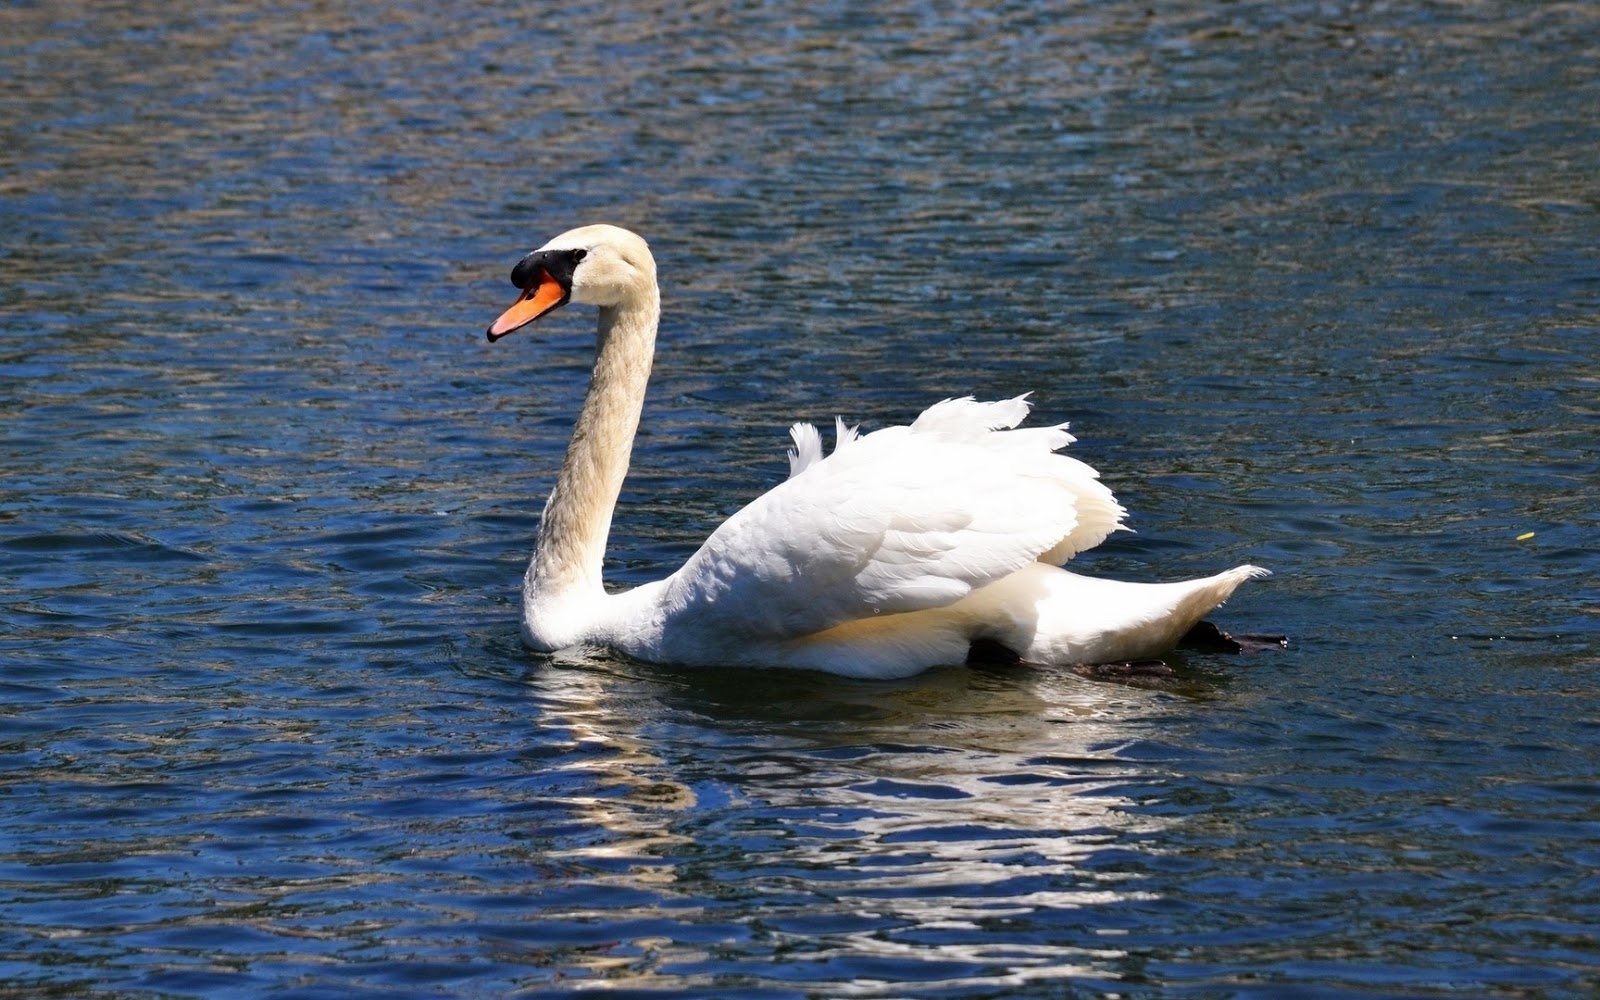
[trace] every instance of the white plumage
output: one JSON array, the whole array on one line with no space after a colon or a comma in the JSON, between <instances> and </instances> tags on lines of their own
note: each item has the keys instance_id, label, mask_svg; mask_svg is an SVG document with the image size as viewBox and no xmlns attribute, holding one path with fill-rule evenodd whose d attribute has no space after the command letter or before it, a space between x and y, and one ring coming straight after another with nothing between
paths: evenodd
<instances>
[{"instance_id":1,"label":"white plumage","mask_svg":"<svg viewBox=\"0 0 1600 1000\"><path fill-rule=\"evenodd\" d=\"M928 408L913 423L861 435L838 420L833 451L825 455L821 434L809 423L791 427L790 477L726 520L683 567L666 579L618 595L604 592L599 566L643 402L660 308L653 260L643 239L613 226L590 226L565 233L523 259L512 276L524 294L488 331L494 340L570 300L601 306L596 369L524 581L524 639L539 650L596 644L649 661L812 668L861 677L900 677L940 664L962 663L974 641L997 644L1029 662L1079 664L1151 657L1163 653L1242 581L1267 571L1244 565L1209 578L1166 584L1132 584L1081 577L1058 566L1121 528L1126 513L1090 466L1057 452L1074 440L1063 425L1021 428L1030 407L1025 397L993 402L951 398Z\"/></svg>"}]
</instances>

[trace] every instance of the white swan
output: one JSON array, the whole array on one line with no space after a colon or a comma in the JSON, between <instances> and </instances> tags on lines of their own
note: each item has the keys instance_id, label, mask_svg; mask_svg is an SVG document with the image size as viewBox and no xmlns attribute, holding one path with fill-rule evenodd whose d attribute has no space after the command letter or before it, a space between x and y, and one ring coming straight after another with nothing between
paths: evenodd
<instances>
[{"instance_id":1,"label":"white swan","mask_svg":"<svg viewBox=\"0 0 1600 1000\"><path fill-rule=\"evenodd\" d=\"M653 662L812 668L855 677L893 678L967 660L972 649L1043 664L1093 664L1153 657L1165 652L1241 583L1267 571L1246 564L1205 579L1163 584L1137 584L1081 577L1057 565L1120 530L1125 511L1086 463L1054 453L1074 440L1064 425L1014 430L1030 408L1023 397L994 403L955 398L933 405L911 423L859 436L839 423L835 450L824 458L820 436L810 424L792 428L791 476L732 516L672 576L621 593L606 593L601 574L610 521L625 476L652 363L660 307L654 260L644 240L624 229L598 224L568 231L520 260L511 277L523 294L487 331L491 342L570 301L599 306L596 363L565 459L549 498L524 584L523 640L538 651L597 645Z\"/></svg>"}]
</instances>

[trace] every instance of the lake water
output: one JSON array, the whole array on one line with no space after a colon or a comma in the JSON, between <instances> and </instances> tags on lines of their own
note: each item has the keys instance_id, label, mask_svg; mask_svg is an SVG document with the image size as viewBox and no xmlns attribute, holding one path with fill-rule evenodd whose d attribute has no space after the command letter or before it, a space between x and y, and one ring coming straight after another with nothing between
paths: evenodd
<instances>
[{"instance_id":1,"label":"lake water","mask_svg":"<svg viewBox=\"0 0 1600 1000\"><path fill-rule=\"evenodd\" d=\"M0 992L8 996L249 997L559 996L592 988L620 997L1590 997L1600 990L1600 75L1600 9L1584 4L1326 2L639 4L310 3L19 3L0 12ZM1068 420L1138 529L1075 563L1085 572L1145 580L1200 575L1247 560L1273 568L1215 616L1226 629L1290 634L1284 652L1182 656L1161 685L1099 683L1065 671L941 669L894 684L541 657L519 647L517 584L587 373L594 315L577 307L494 347L481 331L510 301L509 268L552 234L595 220L635 227L656 247L666 308L655 382L611 545L613 580L635 584L671 570L723 516L781 477L789 421L903 422L944 395L1033 392L1040 420Z\"/></svg>"}]
</instances>

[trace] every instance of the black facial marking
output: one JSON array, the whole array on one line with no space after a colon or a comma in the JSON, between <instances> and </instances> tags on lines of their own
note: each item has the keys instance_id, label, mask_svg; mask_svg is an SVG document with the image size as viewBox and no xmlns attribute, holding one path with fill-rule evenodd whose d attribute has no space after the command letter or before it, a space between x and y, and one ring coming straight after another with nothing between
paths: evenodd
<instances>
[{"instance_id":1,"label":"black facial marking","mask_svg":"<svg viewBox=\"0 0 1600 1000\"><path fill-rule=\"evenodd\" d=\"M547 273L565 289L570 290L573 274L579 262L586 257L587 251L582 248L571 249L534 251L525 256L514 268L511 274L511 281L517 288L525 290L537 282L541 271Z\"/></svg>"}]
</instances>

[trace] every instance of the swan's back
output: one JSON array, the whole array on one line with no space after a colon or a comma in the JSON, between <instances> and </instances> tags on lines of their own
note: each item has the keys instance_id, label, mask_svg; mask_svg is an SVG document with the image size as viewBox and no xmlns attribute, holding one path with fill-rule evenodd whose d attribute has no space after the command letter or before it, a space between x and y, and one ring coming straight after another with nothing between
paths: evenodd
<instances>
[{"instance_id":1,"label":"swan's back","mask_svg":"<svg viewBox=\"0 0 1600 1000\"><path fill-rule=\"evenodd\" d=\"M727 520L668 583L661 600L668 621L700 643L713 634L735 642L797 638L860 619L946 606L1034 561L1062 562L1118 530L1125 512L1089 465L1054 452L1072 441L1063 426L1012 430L1029 410L1025 399L994 403L950 399L929 409L910 426L892 427L859 437L843 428L833 452L824 458L817 432L796 432L790 478Z\"/></svg>"}]
</instances>

